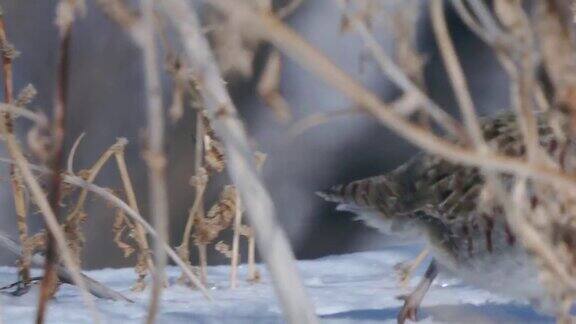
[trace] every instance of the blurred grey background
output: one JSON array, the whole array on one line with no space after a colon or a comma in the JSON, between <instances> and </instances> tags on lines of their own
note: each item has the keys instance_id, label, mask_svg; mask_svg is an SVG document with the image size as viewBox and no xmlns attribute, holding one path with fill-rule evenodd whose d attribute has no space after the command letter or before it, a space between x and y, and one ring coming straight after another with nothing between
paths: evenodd
<instances>
[{"instance_id":1,"label":"blurred grey background","mask_svg":"<svg viewBox=\"0 0 576 324\"><path fill-rule=\"evenodd\" d=\"M293 138L288 133L292 124L279 123L272 112L256 94L255 89L269 46L259 46L253 65L255 74L249 79L237 77L227 80L237 106L258 149L269 155L262 174L276 204L280 220L291 239L298 258L314 258L331 254L388 247L396 243L354 221L349 214L334 211L334 206L319 199L313 192L333 185L387 172L413 155L417 150L368 117L360 115L337 118ZM90 166L118 137L128 137L127 159L143 214L148 215L146 169L140 154L144 141L142 134L146 123L143 107L143 78L139 51L119 27L107 19L92 1L88 1L88 14L73 25L68 124L66 144L68 148L83 131L86 135L77 153L76 170ZM53 22L56 1L1 0L10 39L22 54L14 63L16 90L31 82L40 93L31 107L50 113L55 85L57 46L57 32ZM366 57L361 40L354 32L340 34L340 12L333 0L307 0L287 21L292 27L345 70L388 101L396 98L400 93L379 71L373 60L360 58ZM449 7L447 17L472 90L478 110L485 114L507 108L508 90L506 77L487 48L465 28ZM193 171L194 115L188 108L183 118L175 124L168 123L166 147L169 157L170 218L172 245L179 244L194 192L188 181ZM284 59L281 92L290 104L295 122L314 113L352 107L350 102L289 59ZM116 267L134 264L132 259L124 259L111 239L113 211L95 197L89 203L84 256L84 266L88 268ZM435 43L426 9L426 1L421 1L422 13L418 18L418 48L427 56L426 85L432 97L452 114L457 112ZM0 224L2 230L16 236L16 226L7 173L8 167L2 166L3 184L0 190L2 205ZM115 167L110 163L96 181L100 185L118 189L120 185ZM375 27L374 33L387 50L392 51L392 35L384 23ZM208 191L207 207L217 198L220 186L228 180L223 176L212 183ZM171 81L164 72L165 106L170 105ZM30 225L35 231L42 227L40 215L31 211ZM0 263L13 265L14 259L0 250ZM210 256L210 263L223 263L222 257L213 251ZM24 134L29 124L19 120L19 131ZM286 1L277 1L276 5L282 5Z\"/></svg>"}]
</instances>

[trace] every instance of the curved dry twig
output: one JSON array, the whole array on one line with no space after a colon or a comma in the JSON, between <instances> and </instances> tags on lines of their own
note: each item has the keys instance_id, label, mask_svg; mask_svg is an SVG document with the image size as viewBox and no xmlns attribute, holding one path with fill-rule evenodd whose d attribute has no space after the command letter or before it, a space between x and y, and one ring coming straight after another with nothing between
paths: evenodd
<instances>
[{"instance_id":1,"label":"curved dry twig","mask_svg":"<svg viewBox=\"0 0 576 324\"><path fill-rule=\"evenodd\" d=\"M67 172L72 175L76 173L74 171L73 168L73 164L78 147L84 137L86 133L84 131L75 141L69 153L67 161Z\"/></svg>"},{"instance_id":2,"label":"curved dry twig","mask_svg":"<svg viewBox=\"0 0 576 324\"><path fill-rule=\"evenodd\" d=\"M304 118L295 122L288 131L290 138L294 138L299 136L308 130L315 127L325 123L337 117L349 116L364 112L364 111L359 108L354 107L352 108L348 108L317 113L307 116Z\"/></svg>"}]
</instances>

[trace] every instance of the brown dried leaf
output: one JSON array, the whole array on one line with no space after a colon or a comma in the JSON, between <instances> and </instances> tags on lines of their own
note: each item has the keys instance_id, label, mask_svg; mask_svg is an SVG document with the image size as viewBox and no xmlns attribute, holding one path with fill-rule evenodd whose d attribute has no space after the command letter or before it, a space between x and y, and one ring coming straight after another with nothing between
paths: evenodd
<instances>
[{"instance_id":1,"label":"brown dried leaf","mask_svg":"<svg viewBox=\"0 0 576 324\"><path fill-rule=\"evenodd\" d=\"M201 244L206 245L211 243L218 236L220 232L230 227L235 214L237 204L236 202L237 192L234 186L230 185L224 186L224 188L217 203L210 209L205 217L195 219L195 227L194 240L196 244Z\"/></svg>"},{"instance_id":2,"label":"brown dried leaf","mask_svg":"<svg viewBox=\"0 0 576 324\"><path fill-rule=\"evenodd\" d=\"M222 172L224 170L226 161L224 153L223 146L217 138L213 130L210 125L210 122L208 118L204 116L205 135L203 141L204 139L204 158L206 167L208 171Z\"/></svg>"}]
</instances>

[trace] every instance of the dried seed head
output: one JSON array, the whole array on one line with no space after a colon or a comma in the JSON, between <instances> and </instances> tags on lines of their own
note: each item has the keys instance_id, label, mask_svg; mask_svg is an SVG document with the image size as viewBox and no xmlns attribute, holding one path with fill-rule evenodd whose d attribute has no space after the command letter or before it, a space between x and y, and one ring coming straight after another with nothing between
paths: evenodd
<instances>
[{"instance_id":1,"label":"dried seed head","mask_svg":"<svg viewBox=\"0 0 576 324\"><path fill-rule=\"evenodd\" d=\"M13 44L12 44L6 40L0 42L0 50L2 54L3 57L10 60L14 60L16 58L20 55L20 52L15 48Z\"/></svg>"},{"instance_id":2,"label":"dried seed head","mask_svg":"<svg viewBox=\"0 0 576 324\"><path fill-rule=\"evenodd\" d=\"M19 107L24 107L28 105L34 99L37 94L37 90L35 88L32 84L28 84L20 91L15 102L15 105Z\"/></svg>"}]
</instances>

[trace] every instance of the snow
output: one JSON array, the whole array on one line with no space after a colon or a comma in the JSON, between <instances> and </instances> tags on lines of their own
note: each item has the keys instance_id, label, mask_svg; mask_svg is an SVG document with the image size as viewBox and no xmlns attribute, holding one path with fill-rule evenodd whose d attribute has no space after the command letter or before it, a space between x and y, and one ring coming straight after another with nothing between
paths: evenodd
<instances>
[{"instance_id":1,"label":"snow","mask_svg":"<svg viewBox=\"0 0 576 324\"><path fill-rule=\"evenodd\" d=\"M396 263L408 260L415 255L409 250L392 249L384 251L359 253L326 257L322 259L298 262L305 285L323 323L394 323L401 302L395 296L408 292L399 288L393 267ZM277 323L283 320L267 275L260 265L263 276L262 283L252 284L245 282L246 266L241 266L239 272L241 283L235 291L228 288L229 266L213 266L208 269L213 302L205 300L198 291L174 284L164 291L158 323ZM513 301L463 284L454 279L439 277L424 300L419 316L419 323L471 322L476 323L508 323L512 322L533 323L554 323L553 319L535 313L529 305ZM99 310L106 323L142 323L145 318L149 292L134 293L129 290L135 279L133 269L102 269L85 273L128 296L134 303L97 300ZM63 285L50 305L48 316L48 323L90 323L91 319L84 307L74 286ZM4 323L33 323L37 298L37 286L27 295L19 297L3 294L0 298L0 316ZM0 286L12 283L16 277L16 269L11 267L0 267ZM171 266L168 270L169 280L173 281L181 274L177 268ZM420 278L421 271L411 281L412 288Z\"/></svg>"}]
</instances>

